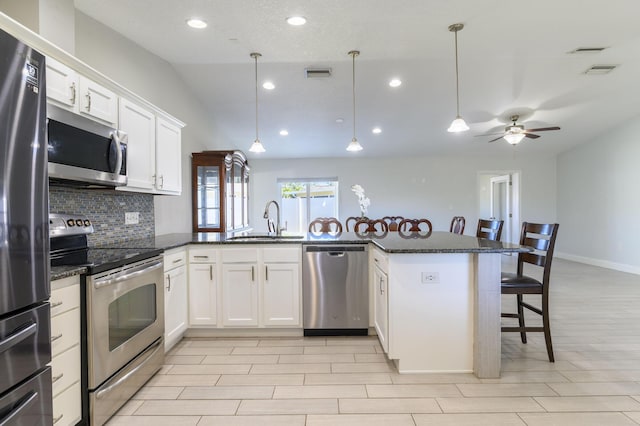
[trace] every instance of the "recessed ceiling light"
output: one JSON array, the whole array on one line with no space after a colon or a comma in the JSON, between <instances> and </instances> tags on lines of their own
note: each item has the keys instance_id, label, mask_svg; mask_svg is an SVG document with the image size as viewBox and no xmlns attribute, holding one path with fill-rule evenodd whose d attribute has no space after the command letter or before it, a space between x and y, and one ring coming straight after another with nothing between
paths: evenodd
<instances>
[{"instance_id":1,"label":"recessed ceiling light","mask_svg":"<svg viewBox=\"0 0 640 426\"><path fill-rule=\"evenodd\" d=\"M395 78L391 80L390 79L389 86L394 87L399 87L402 83L402 81L398 79Z\"/></svg>"},{"instance_id":2,"label":"recessed ceiling light","mask_svg":"<svg viewBox=\"0 0 640 426\"><path fill-rule=\"evenodd\" d=\"M285 129L281 129L283 130L280 130L279 134L282 136L286 136L290 133Z\"/></svg>"},{"instance_id":3,"label":"recessed ceiling light","mask_svg":"<svg viewBox=\"0 0 640 426\"><path fill-rule=\"evenodd\" d=\"M372 133L376 134L380 134L382 132L381 128L377 127L372 129Z\"/></svg>"},{"instance_id":4,"label":"recessed ceiling light","mask_svg":"<svg viewBox=\"0 0 640 426\"><path fill-rule=\"evenodd\" d=\"M275 89L275 87L274 83L270 81L265 81L267 82L264 82L262 86L263 86L264 89L271 90Z\"/></svg>"},{"instance_id":5,"label":"recessed ceiling light","mask_svg":"<svg viewBox=\"0 0 640 426\"><path fill-rule=\"evenodd\" d=\"M334 121L336 121L336 123L343 123L344 121L344 119L342 118L338 118Z\"/></svg>"},{"instance_id":6,"label":"recessed ceiling light","mask_svg":"<svg viewBox=\"0 0 640 426\"><path fill-rule=\"evenodd\" d=\"M293 26L300 26L305 24L306 22L306 18L301 16L291 16L293 17L288 17L286 20L287 23Z\"/></svg>"},{"instance_id":7,"label":"recessed ceiling light","mask_svg":"<svg viewBox=\"0 0 640 426\"><path fill-rule=\"evenodd\" d=\"M206 22L200 19L196 18L191 18L186 21L188 26L189 26L196 29L202 29L207 27L208 25Z\"/></svg>"}]
</instances>

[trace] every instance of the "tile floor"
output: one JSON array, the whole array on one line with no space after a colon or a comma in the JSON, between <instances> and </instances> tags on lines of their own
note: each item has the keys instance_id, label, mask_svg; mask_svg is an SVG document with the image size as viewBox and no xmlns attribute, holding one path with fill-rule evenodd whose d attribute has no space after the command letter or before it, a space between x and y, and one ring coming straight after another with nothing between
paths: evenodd
<instances>
[{"instance_id":1,"label":"tile floor","mask_svg":"<svg viewBox=\"0 0 640 426\"><path fill-rule=\"evenodd\" d=\"M640 276L555 259L552 276L552 326L556 363L548 363L541 333L530 334L528 345L521 344L516 333L503 334L503 361L501 379L481 380L470 374L399 375L386 359L375 337L184 339L167 355L165 367L110 420L108 426L129 425L268 426L375 425L408 426L454 425L477 426L543 426L554 425L607 426L640 425ZM503 309L514 304L512 300L503 298ZM513 267L512 260L506 259L506 269Z\"/></svg>"}]
</instances>

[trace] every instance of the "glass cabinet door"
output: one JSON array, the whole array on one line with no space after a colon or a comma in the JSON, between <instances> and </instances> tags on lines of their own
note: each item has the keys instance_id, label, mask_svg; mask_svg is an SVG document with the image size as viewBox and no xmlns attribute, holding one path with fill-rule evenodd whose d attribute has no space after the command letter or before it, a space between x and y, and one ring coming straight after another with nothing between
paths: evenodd
<instances>
[{"instance_id":1,"label":"glass cabinet door","mask_svg":"<svg viewBox=\"0 0 640 426\"><path fill-rule=\"evenodd\" d=\"M197 220L198 228L219 228L221 216L220 205L220 166L201 166L199 165L196 172L197 176L196 188L197 206Z\"/></svg>"},{"instance_id":2,"label":"glass cabinet door","mask_svg":"<svg viewBox=\"0 0 640 426\"><path fill-rule=\"evenodd\" d=\"M248 173L249 169L246 158L242 152L236 151L207 151L192 154L192 232L226 232L249 227L248 212Z\"/></svg>"}]
</instances>

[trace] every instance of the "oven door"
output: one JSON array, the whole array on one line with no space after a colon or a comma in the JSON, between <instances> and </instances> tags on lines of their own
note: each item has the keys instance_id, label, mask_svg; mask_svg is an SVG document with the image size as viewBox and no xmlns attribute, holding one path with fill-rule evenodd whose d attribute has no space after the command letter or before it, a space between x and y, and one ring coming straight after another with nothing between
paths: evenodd
<instances>
[{"instance_id":1,"label":"oven door","mask_svg":"<svg viewBox=\"0 0 640 426\"><path fill-rule=\"evenodd\" d=\"M88 389L93 390L151 345L164 334L164 317L163 262L161 256L149 259L121 267L117 269L87 277L86 288L88 347Z\"/></svg>"}]
</instances>

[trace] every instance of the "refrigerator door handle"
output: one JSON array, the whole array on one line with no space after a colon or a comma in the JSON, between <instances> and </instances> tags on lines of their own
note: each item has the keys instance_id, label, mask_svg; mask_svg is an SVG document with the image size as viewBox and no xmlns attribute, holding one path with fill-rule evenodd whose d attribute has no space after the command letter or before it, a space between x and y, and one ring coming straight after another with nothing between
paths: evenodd
<instances>
[{"instance_id":1,"label":"refrigerator door handle","mask_svg":"<svg viewBox=\"0 0 640 426\"><path fill-rule=\"evenodd\" d=\"M11 334L5 339L0 341L0 353L5 352L18 344L22 341L36 333L37 329L37 323L30 321L30 323L24 325L17 330L19 331L15 331Z\"/></svg>"}]
</instances>

